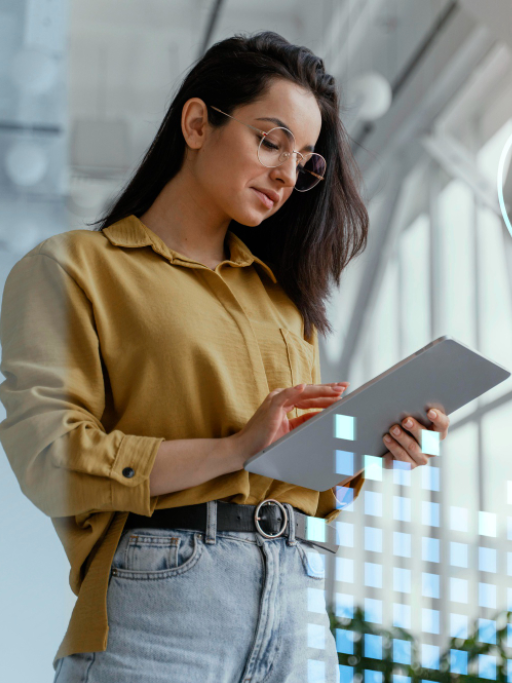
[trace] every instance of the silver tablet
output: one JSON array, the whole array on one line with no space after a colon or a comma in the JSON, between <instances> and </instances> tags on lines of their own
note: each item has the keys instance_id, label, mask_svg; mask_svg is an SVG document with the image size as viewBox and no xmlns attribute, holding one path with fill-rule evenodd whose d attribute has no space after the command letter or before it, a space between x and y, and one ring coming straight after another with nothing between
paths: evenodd
<instances>
[{"instance_id":1,"label":"silver tablet","mask_svg":"<svg viewBox=\"0 0 512 683\"><path fill-rule=\"evenodd\" d=\"M244 462L244 470L317 491L323 491L349 480L364 467L365 455L383 456L387 451L381 438L391 426L408 416L412 416L425 426L432 425L426 414L430 408L439 408L449 415L511 376L510 372L467 346L447 336L442 336L342 398ZM435 454L437 434L429 430L425 437L425 453Z\"/></svg>"}]
</instances>

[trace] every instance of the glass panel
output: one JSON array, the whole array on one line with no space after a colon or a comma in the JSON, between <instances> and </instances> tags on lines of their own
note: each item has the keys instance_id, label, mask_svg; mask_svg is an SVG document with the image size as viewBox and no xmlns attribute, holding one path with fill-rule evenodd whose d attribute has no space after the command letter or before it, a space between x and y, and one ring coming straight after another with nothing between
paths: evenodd
<instances>
[{"instance_id":1,"label":"glass panel","mask_svg":"<svg viewBox=\"0 0 512 683\"><path fill-rule=\"evenodd\" d=\"M403 347L400 355L403 358L413 353L431 341L429 273L430 242L429 235L430 220L428 216L422 213L401 236L399 246L401 274L401 310L402 316L401 327L403 331Z\"/></svg>"}]
</instances>

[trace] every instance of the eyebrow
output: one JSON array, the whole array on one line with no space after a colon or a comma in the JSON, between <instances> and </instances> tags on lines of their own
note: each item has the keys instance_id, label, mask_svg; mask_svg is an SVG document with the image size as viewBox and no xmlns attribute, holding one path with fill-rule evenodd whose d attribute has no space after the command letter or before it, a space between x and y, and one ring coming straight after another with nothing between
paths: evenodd
<instances>
[{"instance_id":1,"label":"eyebrow","mask_svg":"<svg viewBox=\"0 0 512 683\"><path fill-rule=\"evenodd\" d=\"M278 118L274 117L261 117L256 119L256 120L261 121L268 121L274 123L278 126L286 128L290 130L291 130L289 127ZM308 145L306 145L301 149L305 151L309 151L313 152L314 150L314 146Z\"/></svg>"}]
</instances>

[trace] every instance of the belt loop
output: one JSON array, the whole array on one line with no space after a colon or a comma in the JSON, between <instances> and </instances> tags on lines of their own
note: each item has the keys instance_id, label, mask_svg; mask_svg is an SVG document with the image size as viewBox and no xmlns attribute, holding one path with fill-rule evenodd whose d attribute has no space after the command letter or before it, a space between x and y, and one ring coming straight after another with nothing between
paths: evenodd
<instances>
[{"instance_id":1,"label":"belt loop","mask_svg":"<svg viewBox=\"0 0 512 683\"><path fill-rule=\"evenodd\" d=\"M205 542L211 544L216 544L217 524L217 500L213 500L211 501L207 501L206 516L206 533Z\"/></svg>"},{"instance_id":2,"label":"belt loop","mask_svg":"<svg viewBox=\"0 0 512 683\"><path fill-rule=\"evenodd\" d=\"M295 536L295 527L296 529L295 520L295 511L292 506L292 505L288 503L283 503L288 512L288 534L287 545L291 546L296 545L297 542Z\"/></svg>"}]
</instances>

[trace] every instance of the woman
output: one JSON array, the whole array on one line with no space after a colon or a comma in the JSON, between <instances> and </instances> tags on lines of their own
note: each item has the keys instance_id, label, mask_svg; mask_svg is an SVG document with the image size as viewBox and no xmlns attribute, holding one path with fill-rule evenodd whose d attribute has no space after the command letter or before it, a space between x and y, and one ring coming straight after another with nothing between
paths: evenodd
<instances>
[{"instance_id":1,"label":"woman","mask_svg":"<svg viewBox=\"0 0 512 683\"><path fill-rule=\"evenodd\" d=\"M367 242L367 214L356 189L350 153L341 122L335 83L317 56L270 31L250 37L237 36L215 44L187 75L139 169L102 221L99 230L74 230L45 240L16 264L6 282L2 307L2 371L6 377L0 392L8 416L0 426L0 438L24 493L52 520L71 562L70 582L77 599L68 630L54 660L55 683L247 682L339 681L337 654L323 599L323 541L306 528L307 519L334 520L343 504L358 494L364 477L355 477L348 488L318 492L246 472L245 460L339 398L348 383L321 384L317 334L330 329L323 306L332 276L339 285L340 273ZM395 457L414 466L428 462L418 447L420 427L416 422L388 445L387 464ZM440 415L433 428L446 434L447 418Z\"/></svg>"}]
</instances>

